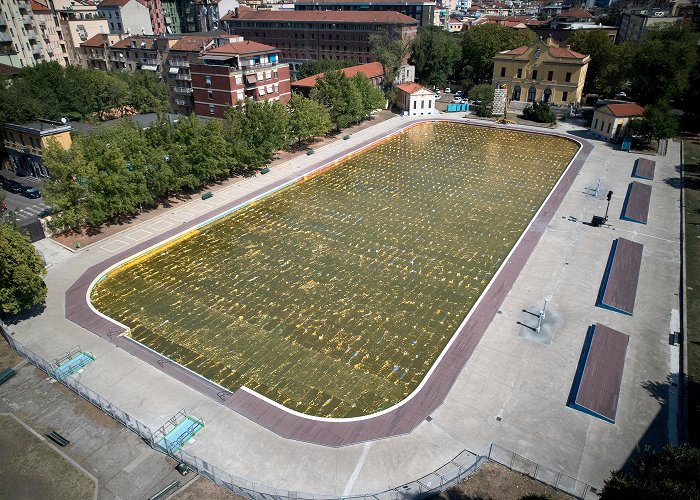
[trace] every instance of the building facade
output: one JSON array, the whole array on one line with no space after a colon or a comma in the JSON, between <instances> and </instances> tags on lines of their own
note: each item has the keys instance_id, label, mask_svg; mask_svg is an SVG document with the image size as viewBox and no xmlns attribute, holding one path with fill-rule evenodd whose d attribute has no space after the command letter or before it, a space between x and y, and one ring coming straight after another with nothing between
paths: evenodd
<instances>
[{"instance_id":1,"label":"building facade","mask_svg":"<svg viewBox=\"0 0 700 500\"><path fill-rule=\"evenodd\" d=\"M17 173L39 177L48 177L48 172L42 162L43 151L46 147L49 139L55 139L67 150L72 144L70 133L71 126L63 123L44 120L38 120L21 125L6 123L2 133L3 143L8 154L12 168Z\"/></svg>"},{"instance_id":2,"label":"building facade","mask_svg":"<svg viewBox=\"0 0 700 500\"><path fill-rule=\"evenodd\" d=\"M626 134L630 121L634 119L643 117L645 109L639 105L634 103L607 104L595 110L591 124L590 129L591 134L607 141L615 142L621 140Z\"/></svg>"},{"instance_id":3,"label":"building facade","mask_svg":"<svg viewBox=\"0 0 700 500\"><path fill-rule=\"evenodd\" d=\"M680 17L670 17L667 12L661 10L643 9L641 10L630 10L623 12L620 26L618 39L620 43L626 41L639 41L646 31L652 27L672 23L679 23L684 19Z\"/></svg>"},{"instance_id":4,"label":"building facade","mask_svg":"<svg viewBox=\"0 0 700 500\"><path fill-rule=\"evenodd\" d=\"M434 91L432 91L415 82L401 84L396 86L397 92L397 106L406 114L410 116L429 115L437 113L436 104L437 98Z\"/></svg>"},{"instance_id":5,"label":"building facade","mask_svg":"<svg viewBox=\"0 0 700 500\"><path fill-rule=\"evenodd\" d=\"M86 41L80 44L76 58L84 68L96 69L104 71L109 71L113 69L122 69L116 67L110 57L110 47L119 40L119 35L101 34L97 34Z\"/></svg>"},{"instance_id":6,"label":"building facade","mask_svg":"<svg viewBox=\"0 0 700 500\"><path fill-rule=\"evenodd\" d=\"M298 11L307 11L311 10L320 11L394 11L416 19L420 26L429 26L434 24L436 6L436 2L431 0L296 0L294 3L294 9ZM454 10L454 0L451 4L450 12Z\"/></svg>"},{"instance_id":7,"label":"building facade","mask_svg":"<svg viewBox=\"0 0 700 500\"><path fill-rule=\"evenodd\" d=\"M109 25L109 32L112 34L144 34L148 35L153 34L150 13L145 0L102 0L98 5L98 11L107 21Z\"/></svg>"},{"instance_id":8,"label":"building facade","mask_svg":"<svg viewBox=\"0 0 700 500\"><path fill-rule=\"evenodd\" d=\"M89 39L98 34L109 34L109 26L107 20L102 17L94 5L88 5L71 2L72 3L56 11L63 39L62 43L65 47L70 64L82 65L78 58L80 44L85 42Z\"/></svg>"},{"instance_id":9,"label":"building facade","mask_svg":"<svg viewBox=\"0 0 700 500\"><path fill-rule=\"evenodd\" d=\"M551 38L546 41L540 41L532 46L524 46L508 51L501 52L495 55L492 83L496 88L506 83L511 101L529 102L542 101L559 105L578 103L581 101L590 56L578 53L568 48L560 48Z\"/></svg>"},{"instance_id":10,"label":"building facade","mask_svg":"<svg viewBox=\"0 0 700 500\"><path fill-rule=\"evenodd\" d=\"M241 36L248 40L269 44L279 49L282 59L289 63L294 73L304 61L329 59L340 60L348 60L361 64L375 61L370 53L369 38L371 33L384 29L394 30L404 38L415 38L418 22L413 18L397 12L389 11L380 12L366 11L276 11L253 10L243 6L222 18L229 32Z\"/></svg>"},{"instance_id":11,"label":"building facade","mask_svg":"<svg viewBox=\"0 0 700 500\"><path fill-rule=\"evenodd\" d=\"M251 41L230 43L203 52L200 59L190 67L195 113L200 116L223 117L226 108L249 99L258 101L267 100L278 100L286 103L290 97L290 83L289 66L280 62L280 51L274 47Z\"/></svg>"},{"instance_id":12,"label":"building facade","mask_svg":"<svg viewBox=\"0 0 700 500\"><path fill-rule=\"evenodd\" d=\"M28 0L7 0L0 3L0 63L17 67L32 66L39 62L42 55L42 45L34 25L34 15Z\"/></svg>"}]
</instances>

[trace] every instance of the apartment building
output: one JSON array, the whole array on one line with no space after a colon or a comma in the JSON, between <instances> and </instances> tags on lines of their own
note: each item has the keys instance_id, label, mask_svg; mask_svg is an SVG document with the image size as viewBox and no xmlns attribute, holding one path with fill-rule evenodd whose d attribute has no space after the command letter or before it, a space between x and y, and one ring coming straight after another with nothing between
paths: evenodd
<instances>
[{"instance_id":1,"label":"apartment building","mask_svg":"<svg viewBox=\"0 0 700 500\"><path fill-rule=\"evenodd\" d=\"M668 11L652 9L636 9L623 12L620 26L618 39L619 43L627 41L635 42L639 40L650 28L672 23L679 23L684 19L681 17L670 16Z\"/></svg>"},{"instance_id":2,"label":"apartment building","mask_svg":"<svg viewBox=\"0 0 700 500\"><path fill-rule=\"evenodd\" d=\"M310 60L335 59L349 60L361 64L375 61L370 53L369 34L382 29L394 30L404 37L411 38L416 36L418 22L413 18L398 12L390 11L275 11L255 10L245 7L241 7L221 18L230 33L243 36L247 40L267 43L279 49L281 58L290 63L291 69L294 73L303 62Z\"/></svg>"},{"instance_id":3,"label":"apartment building","mask_svg":"<svg viewBox=\"0 0 700 500\"><path fill-rule=\"evenodd\" d=\"M68 63L76 65L83 65L78 58L80 53L80 44L84 42L98 34L109 34L109 26L107 21L98 11L96 6L87 2L81 3L74 1L64 1L61 5L54 0L55 11L59 24L60 29L68 58Z\"/></svg>"},{"instance_id":4,"label":"apartment building","mask_svg":"<svg viewBox=\"0 0 700 500\"><path fill-rule=\"evenodd\" d=\"M280 51L274 47L251 41L229 43L203 52L200 59L190 66L195 112L199 116L223 117L226 108L250 98L257 101L268 100L278 100L286 103L290 97L290 85L289 66L280 62L281 56Z\"/></svg>"},{"instance_id":5,"label":"apartment building","mask_svg":"<svg viewBox=\"0 0 700 500\"><path fill-rule=\"evenodd\" d=\"M188 115L195 111L192 83L192 76L190 70L191 64L196 62L204 51L230 43L243 42L243 38L221 32L210 35L188 35L184 36L171 46L167 61L167 72L165 76L166 82L170 90L172 110L177 114Z\"/></svg>"},{"instance_id":6,"label":"apartment building","mask_svg":"<svg viewBox=\"0 0 700 500\"><path fill-rule=\"evenodd\" d=\"M147 4L147 0L102 0L97 7L98 11L107 21L109 25L109 32L112 34L134 34L149 35L153 34L153 29L151 25L151 16Z\"/></svg>"},{"instance_id":7,"label":"apartment building","mask_svg":"<svg viewBox=\"0 0 700 500\"><path fill-rule=\"evenodd\" d=\"M5 0L0 3L0 63L6 64L17 67L32 66L42 58L42 46L39 38L34 28L34 15L28 0Z\"/></svg>"},{"instance_id":8,"label":"apartment building","mask_svg":"<svg viewBox=\"0 0 700 500\"><path fill-rule=\"evenodd\" d=\"M319 11L391 11L400 13L418 20L419 26L429 26L434 24L436 5L435 0L296 0L294 3L294 10L301 11L308 11L312 10ZM450 12L455 10L455 0L449 2L446 0L442 2L443 7L447 7ZM449 5L444 5L446 1Z\"/></svg>"},{"instance_id":9,"label":"apartment building","mask_svg":"<svg viewBox=\"0 0 700 500\"><path fill-rule=\"evenodd\" d=\"M165 71L166 65L166 61L171 46L177 42L177 38L171 38L160 35L138 35L124 38L115 42L109 47L108 54L108 58L113 69L120 69L128 71L134 71L138 69L154 72L159 75Z\"/></svg>"},{"instance_id":10,"label":"apartment building","mask_svg":"<svg viewBox=\"0 0 700 500\"><path fill-rule=\"evenodd\" d=\"M113 69L122 69L118 66L116 66L110 57L110 48L120 40L120 35L115 35L102 33L94 36L79 45L77 57L83 67L93 69L98 69L104 71L109 71Z\"/></svg>"},{"instance_id":11,"label":"apartment building","mask_svg":"<svg viewBox=\"0 0 700 500\"><path fill-rule=\"evenodd\" d=\"M16 172L37 177L47 177L48 173L43 164L43 152L49 139L57 140L66 150L72 143L70 134L71 126L63 123L44 120L38 120L32 122L21 124L6 123L2 132L3 144L8 154L12 168Z\"/></svg>"},{"instance_id":12,"label":"apartment building","mask_svg":"<svg viewBox=\"0 0 700 500\"><path fill-rule=\"evenodd\" d=\"M580 103L590 56L575 52L568 47L560 48L553 39L548 39L531 46L524 46L511 50L498 53L494 58L494 66L492 83L496 88L506 83L510 93L510 98L514 101L529 102L542 101L554 104Z\"/></svg>"},{"instance_id":13,"label":"apartment building","mask_svg":"<svg viewBox=\"0 0 700 500\"><path fill-rule=\"evenodd\" d=\"M30 6L34 14L34 30L40 40L42 54L39 60L55 61L64 66L68 64L69 58L65 43L63 43L63 36L58 19L53 13L50 7L34 0L29 0Z\"/></svg>"}]
</instances>

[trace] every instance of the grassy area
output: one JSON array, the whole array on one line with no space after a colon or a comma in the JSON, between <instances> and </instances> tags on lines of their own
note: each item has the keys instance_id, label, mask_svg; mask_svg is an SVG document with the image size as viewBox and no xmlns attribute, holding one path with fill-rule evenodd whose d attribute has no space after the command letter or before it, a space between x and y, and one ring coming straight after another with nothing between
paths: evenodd
<instances>
[{"instance_id":1,"label":"grassy area","mask_svg":"<svg viewBox=\"0 0 700 500\"><path fill-rule=\"evenodd\" d=\"M528 496L535 496L539 498L547 498L553 500L567 500L573 498L568 495L518 472L513 471L495 462L486 462L475 473L466 480L440 494L438 498L449 500L456 500L479 499L518 500Z\"/></svg>"},{"instance_id":2,"label":"grassy area","mask_svg":"<svg viewBox=\"0 0 700 500\"><path fill-rule=\"evenodd\" d=\"M201 476L195 479L183 489L172 497L172 500L197 500L201 499L214 500L244 500L245 497L240 496L233 493L222 487L217 486L215 483Z\"/></svg>"},{"instance_id":3,"label":"grassy area","mask_svg":"<svg viewBox=\"0 0 700 500\"><path fill-rule=\"evenodd\" d=\"M684 139L685 211L686 278L687 328L686 332L687 340L688 377L689 421L689 439L696 444L700 443L700 136Z\"/></svg>"},{"instance_id":4,"label":"grassy area","mask_svg":"<svg viewBox=\"0 0 700 500\"><path fill-rule=\"evenodd\" d=\"M23 358L13 349L10 346L5 340L4 338L0 337L0 371L15 366L21 362Z\"/></svg>"},{"instance_id":5,"label":"grassy area","mask_svg":"<svg viewBox=\"0 0 700 500\"><path fill-rule=\"evenodd\" d=\"M54 500L73 500L93 498L95 483L79 470L8 415L0 415L0 481L0 499L33 499L50 498Z\"/></svg>"}]
</instances>

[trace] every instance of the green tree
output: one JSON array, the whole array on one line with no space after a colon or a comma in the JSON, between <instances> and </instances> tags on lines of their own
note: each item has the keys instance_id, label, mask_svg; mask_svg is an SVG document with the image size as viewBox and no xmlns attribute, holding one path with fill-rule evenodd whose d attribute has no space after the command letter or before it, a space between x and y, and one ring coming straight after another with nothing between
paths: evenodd
<instances>
[{"instance_id":1,"label":"green tree","mask_svg":"<svg viewBox=\"0 0 700 500\"><path fill-rule=\"evenodd\" d=\"M624 89L626 83L627 75L620 71L620 55L622 51L613 43L605 30L598 29L575 30L570 40L571 48L579 53L590 55L591 59L587 71L584 91L588 93L601 93L610 94Z\"/></svg>"},{"instance_id":2,"label":"green tree","mask_svg":"<svg viewBox=\"0 0 700 500\"><path fill-rule=\"evenodd\" d=\"M171 108L169 98L169 92L168 88L153 72L138 70L128 79L128 103L136 108L141 113L167 113Z\"/></svg>"},{"instance_id":3,"label":"green tree","mask_svg":"<svg viewBox=\"0 0 700 500\"><path fill-rule=\"evenodd\" d=\"M678 126L678 119L667 102L661 100L658 104L646 106L644 117L640 119L635 120L630 123L630 132L634 135L641 136L648 140L657 139L664 139L673 137L677 134Z\"/></svg>"},{"instance_id":4,"label":"green tree","mask_svg":"<svg viewBox=\"0 0 700 500\"><path fill-rule=\"evenodd\" d=\"M334 70L339 70L353 65L353 62L349 60L339 60L326 59L322 60L312 60L304 62L299 68L296 76L297 80L301 79L321 73Z\"/></svg>"},{"instance_id":5,"label":"green tree","mask_svg":"<svg viewBox=\"0 0 700 500\"><path fill-rule=\"evenodd\" d=\"M42 259L27 237L18 231L15 227L5 224L0 224L0 314L14 314L45 301L47 289L42 277L46 272Z\"/></svg>"},{"instance_id":6,"label":"green tree","mask_svg":"<svg viewBox=\"0 0 700 500\"><path fill-rule=\"evenodd\" d=\"M357 91L361 97L362 110L360 119L365 119L370 117L372 112L378 109L382 109L386 107L386 99L382 91L377 88L365 74L361 73L356 73L351 79L351 83Z\"/></svg>"},{"instance_id":7,"label":"green tree","mask_svg":"<svg viewBox=\"0 0 700 500\"><path fill-rule=\"evenodd\" d=\"M700 449L684 445L676 447L668 446L659 451L653 451L648 447L640 458L634 461L630 472L622 471L613 472L610 478L606 481L600 499L605 500L633 498L639 500L663 499L668 500L685 500L700 497Z\"/></svg>"},{"instance_id":8,"label":"green tree","mask_svg":"<svg viewBox=\"0 0 700 500\"><path fill-rule=\"evenodd\" d=\"M494 88L489 84L480 84L471 89L468 95L469 99L473 101L477 101L475 112L477 116L488 117L492 115L492 109L494 98Z\"/></svg>"},{"instance_id":9,"label":"green tree","mask_svg":"<svg viewBox=\"0 0 700 500\"><path fill-rule=\"evenodd\" d=\"M413 45L413 50L410 62L416 67L416 79L426 85L443 87L454 74L456 63L460 60L461 54L459 40L456 36L437 26L419 28L417 37Z\"/></svg>"},{"instance_id":10,"label":"green tree","mask_svg":"<svg viewBox=\"0 0 700 500\"><path fill-rule=\"evenodd\" d=\"M400 30L393 28L385 28L372 33L369 37L370 51L372 58L377 61L382 65L384 73L384 91L390 94L389 97L393 98L394 83L398 78L401 66L407 61L412 49L413 40L404 35Z\"/></svg>"},{"instance_id":11,"label":"green tree","mask_svg":"<svg viewBox=\"0 0 700 500\"><path fill-rule=\"evenodd\" d=\"M528 120L540 123L556 123L556 116L547 103L541 101L530 104L523 109L523 117Z\"/></svg>"},{"instance_id":12,"label":"green tree","mask_svg":"<svg viewBox=\"0 0 700 500\"><path fill-rule=\"evenodd\" d=\"M129 92L127 80L111 73L97 71L90 74L93 108L97 113L99 118L104 119L105 113L113 109L120 108L128 104Z\"/></svg>"},{"instance_id":13,"label":"green tree","mask_svg":"<svg viewBox=\"0 0 700 500\"><path fill-rule=\"evenodd\" d=\"M327 133L331 130L332 125L328 108L312 99L308 99L298 94L293 93L288 106L290 117L290 134L300 144L304 141Z\"/></svg>"},{"instance_id":14,"label":"green tree","mask_svg":"<svg viewBox=\"0 0 700 500\"><path fill-rule=\"evenodd\" d=\"M333 71L325 73L324 77L318 79L316 86L311 93L311 98L323 104L329 109L331 121L338 130L348 127L349 125L362 119L364 111L364 107L361 94L353 84L351 80L340 71Z\"/></svg>"},{"instance_id":15,"label":"green tree","mask_svg":"<svg viewBox=\"0 0 700 500\"><path fill-rule=\"evenodd\" d=\"M469 87L475 84L490 82L493 74L493 59L496 53L526 45L533 45L537 40L535 33L528 29L516 29L494 24L485 24L466 31L462 37L462 57L460 65L462 66L462 79L464 87Z\"/></svg>"},{"instance_id":16,"label":"green tree","mask_svg":"<svg viewBox=\"0 0 700 500\"><path fill-rule=\"evenodd\" d=\"M679 99L688 88L691 72L698 58L698 34L685 25L675 24L668 24L649 29L633 52L631 64L633 69L630 73L631 89L632 96L639 102L646 105L660 100L671 101Z\"/></svg>"}]
</instances>

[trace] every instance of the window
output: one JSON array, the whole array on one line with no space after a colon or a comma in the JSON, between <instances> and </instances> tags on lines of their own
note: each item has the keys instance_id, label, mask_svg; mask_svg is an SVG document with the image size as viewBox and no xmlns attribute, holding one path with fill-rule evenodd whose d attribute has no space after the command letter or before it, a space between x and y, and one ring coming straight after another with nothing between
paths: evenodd
<instances>
[{"instance_id":1,"label":"window","mask_svg":"<svg viewBox=\"0 0 700 500\"><path fill-rule=\"evenodd\" d=\"M607 133L609 134L611 130L611 123L608 123L607 129Z\"/></svg>"},{"instance_id":2,"label":"window","mask_svg":"<svg viewBox=\"0 0 700 500\"><path fill-rule=\"evenodd\" d=\"M567 102L568 96L568 91L567 93L566 91L562 93L562 100L563 102Z\"/></svg>"},{"instance_id":3,"label":"window","mask_svg":"<svg viewBox=\"0 0 700 500\"><path fill-rule=\"evenodd\" d=\"M567 72L565 76L565 80L566 82L570 82L571 80L571 73L569 72Z\"/></svg>"},{"instance_id":4,"label":"window","mask_svg":"<svg viewBox=\"0 0 700 500\"><path fill-rule=\"evenodd\" d=\"M520 85L516 85L513 89L512 100L515 101L520 101L521 93L521 89Z\"/></svg>"},{"instance_id":5,"label":"window","mask_svg":"<svg viewBox=\"0 0 700 500\"><path fill-rule=\"evenodd\" d=\"M428 103L428 109L431 109L432 107L432 100L429 100Z\"/></svg>"},{"instance_id":6,"label":"window","mask_svg":"<svg viewBox=\"0 0 700 500\"><path fill-rule=\"evenodd\" d=\"M536 97L536 88L533 86L531 86L528 90L527 102L534 102Z\"/></svg>"},{"instance_id":7,"label":"window","mask_svg":"<svg viewBox=\"0 0 700 500\"><path fill-rule=\"evenodd\" d=\"M522 68L518 68L517 73L517 78L522 78Z\"/></svg>"},{"instance_id":8,"label":"window","mask_svg":"<svg viewBox=\"0 0 700 500\"><path fill-rule=\"evenodd\" d=\"M417 109L417 101L414 100L413 104L413 108L416 109Z\"/></svg>"},{"instance_id":9,"label":"window","mask_svg":"<svg viewBox=\"0 0 700 500\"><path fill-rule=\"evenodd\" d=\"M208 98L209 100L213 100L213 93L212 91L208 91Z\"/></svg>"},{"instance_id":10,"label":"window","mask_svg":"<svg viewBox=\"0 0 700 500\"><path fill-rule=\"evenodd\" d=\"M598 128L598 118L596 118L594 124L594 130Z\"/></svg>"},{"instance_id":11,"label":"window","mask_svg":"<svg viewBox=\"0 0 700 500\"><path fill-rule=\"evenodd\" d=\"M421 100L421 109L424 109L425 105L425 101L423 100Z\"/></svg>"},{"instance_id":12,"label":"window","mask_svg":"<svg viewBox=\"0 0 700 500\"><path fill-rule=\"evenodd\" d=\"M114 30L114 23L110 22L110 29L113 30Z\"/></svg>"},{"instance_id":13,"label":"window","mask_svg":"<svg viewBox=\"0 0 700 500\"><path fill-rule=\"evenodd\" d=\"M532 75L532 79L535 80L537 79L538 70L533 70Z\"/></svg>"},{"instance_id":14,"label":"window","mask_svg":"<svg viewBox=\"0 0 700 500\"><path fill-rule=\"evenodd\" d=\"M214 105L210 105L209 108L210 115L214 115L215 113L215 107Z\"/></svg>"},{"instance_id":15,"label":"window","mask_svg":"<svg viewBox=\"0 0 700 500\"><path fill-rule=\"evenodd\" d=\"M274 92L279 93L279 84L274 84Z\"/></svg>"},{"instance_id":16,"label":"window","mask_svg":"<svg viewBox=\"0 0 700 500\"><path fill-rule=\"evenodd\" d=\"M506 69L507 68L503 67L501 69L500 75L501 77L505 77L506 75Z\"/></svg>"},{"instance_id":17,"label":"window","mask_svg":"<svg viewBox=\"0 0 700 500\"><path fill-rule=\"evenodd\" d=\"M543 101L546 103L550 102L551 98L552 92L550 88L547 88L543 93Z\"/></svg>"},{"instance_id":18,"label":"window","mask_svg":"<svg viewBox=\"0 0 700 500\"><path fill-rule=\"evenodd\" d=\"M211 76L210 75L206 75L205 78L205 84L207 87L211 86L212 82Z\"/></svg>"},{"instance_id":19,"label":"window","mask_svg":"<svg viewBox=\"0 0 700 500\"><path fill-rule=\"evenodd\" d=\"M553 81L553 71L549 71L548 74L547 80L549 81Z\"/></svg>"},{"instance_id":20,"label":"window","mask_svg":"<svg viewBox=\"0 0 700 500\"><path fill-rule=\"evenodd\" d=\"M264 87L260 87L258 90L258 94L261 96L265 95L266 94L265 89Z\"/></svg>"},{"instance_id":21,"label":"window","mask_svg":"<svg viewBox=\"0 0 700 500\"><path fill-rule=\"evenodd\" d=\"M235 81L236 85L241 85L242 83L242 76L240 75L236 75L235 77Z\"/></svg>"},{"instance_id":22,"label":"window","mask_svg":"<svg viewBox=\"0 0 700 500\"><path fill-rule=\"evenodd\" d=\"M115 12L115 18L117 18L117 20L120 16L119 12L117 12L119 11Z\"/></svg>"},{"instance_id":23,"label":"window","mask_svg":"<svg viewBox=\"0 0 700 500\"><path fill-rule=\"evenodd\" d=\"M122 25L121 23L117 23L119 31L120 30L122 30Z\"/></svg>"}]
</instances>

